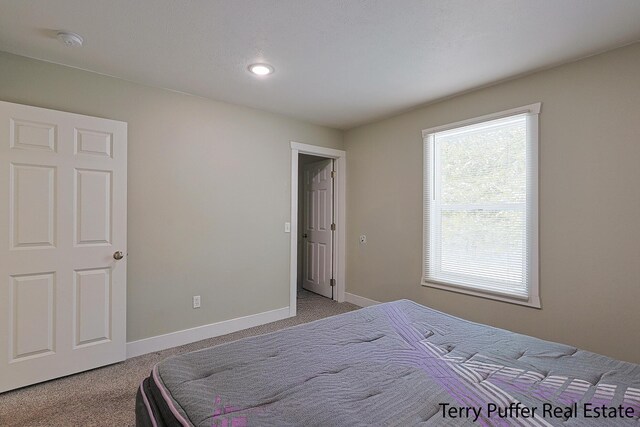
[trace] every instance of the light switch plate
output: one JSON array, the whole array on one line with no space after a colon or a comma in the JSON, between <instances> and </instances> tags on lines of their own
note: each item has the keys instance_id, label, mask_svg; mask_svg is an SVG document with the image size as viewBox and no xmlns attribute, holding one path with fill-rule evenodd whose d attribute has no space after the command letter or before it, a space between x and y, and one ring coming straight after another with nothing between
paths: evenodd
<instances>
[{"instance_id":1,"label":"light switch plate","mask_svg":"<svg viewBox=\"0 0 640 427\"><path fill-rule=\"evenodd\" d=\"M291 223L289 222L285 222L284 229L285 233L290 233L291 231Z\"/></svg>"}]
</instances>

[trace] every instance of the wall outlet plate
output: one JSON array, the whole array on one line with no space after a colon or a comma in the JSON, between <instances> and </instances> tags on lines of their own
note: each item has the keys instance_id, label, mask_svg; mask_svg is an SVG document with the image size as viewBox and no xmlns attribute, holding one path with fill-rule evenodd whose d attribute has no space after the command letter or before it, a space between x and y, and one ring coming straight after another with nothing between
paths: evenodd
<instances>
[{"instance_id":1,"label":"wall outlet plate","mask_svg":"<svg viewBox=\"0 0 640 427\"><path fill-rule=\"evenodd\" d=\"M193 296L193 307L194 309L202 307L201 306L201 297L199 296Z\"/></svg>"}]
</instances>

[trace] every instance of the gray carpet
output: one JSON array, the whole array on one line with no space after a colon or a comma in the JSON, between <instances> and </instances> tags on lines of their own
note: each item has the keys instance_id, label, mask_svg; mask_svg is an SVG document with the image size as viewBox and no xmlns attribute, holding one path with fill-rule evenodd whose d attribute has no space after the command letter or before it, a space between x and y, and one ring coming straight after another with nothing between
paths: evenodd
<instances>
[{"instance_id":1,"label":"gray carpet","mask_svg":"<svg viewBox=\"0 0 640 427\"><path fill-rule=\"evenodd\" d=\"M169 356L212 346L246 337L270 332L295 325L354 310L359 307L348 303L338 303L308 292L302 292L298 297L297 317L283 320L218 337L133 358L121 363L5 393L0 395L0 425L5 426L126 426L135 424L135 395L140 382L148 375L155 364Z\"/></svg>"}]
</instances>

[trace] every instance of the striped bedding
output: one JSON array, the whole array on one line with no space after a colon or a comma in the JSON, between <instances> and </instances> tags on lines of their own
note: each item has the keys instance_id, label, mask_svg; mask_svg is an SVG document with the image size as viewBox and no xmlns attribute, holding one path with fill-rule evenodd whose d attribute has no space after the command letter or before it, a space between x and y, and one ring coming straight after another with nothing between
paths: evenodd
<instances>
[{"instance_id":1,"label":"striped bedding","mask_svg":"<svg viewBox=\"0 0 640 427\"><path fill-rule=\"evenodd\" d=\"M403 300L370 307L283 330L169 358L156 366L139 389L136 408L138 426L180 425L187 426L428 426L455 425L537 426L640 425L640 365L620 361L565 345L550 342L463 320L428 308L407 300Z\"/></svg>"}]
</instances>

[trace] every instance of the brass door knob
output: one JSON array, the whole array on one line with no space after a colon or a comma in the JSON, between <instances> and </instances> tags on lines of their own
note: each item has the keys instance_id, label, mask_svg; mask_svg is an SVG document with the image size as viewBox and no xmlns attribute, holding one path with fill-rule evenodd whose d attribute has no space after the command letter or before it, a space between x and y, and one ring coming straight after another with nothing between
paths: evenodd
<instances>
[{"instance_id":1,"label":"brass door knob","mask_svg":"<svg viewBox=\"0 0 640 427\"><path fill-rule=\"evenodd\" d=\"M119 260L123 258L123 256L124 256L122 251L116 251L115 253L114 251L113 257L115 260Z\"/></svg>"}]
</instances>

